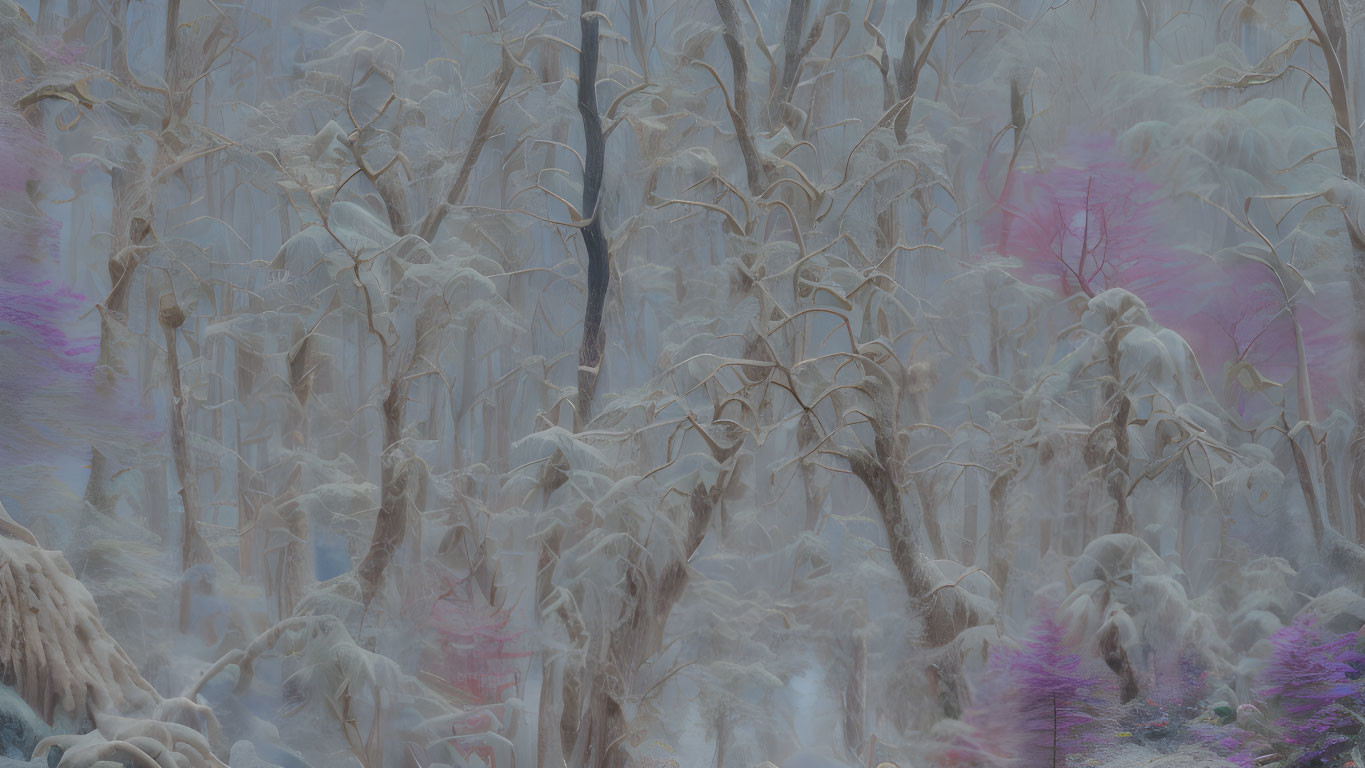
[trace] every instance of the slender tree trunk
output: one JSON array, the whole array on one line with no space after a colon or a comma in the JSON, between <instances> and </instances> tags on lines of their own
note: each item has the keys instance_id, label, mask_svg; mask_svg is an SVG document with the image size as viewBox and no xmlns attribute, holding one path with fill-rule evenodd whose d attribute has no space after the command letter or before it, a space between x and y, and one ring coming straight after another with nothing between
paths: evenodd
<instances>
[{"instance_id":1,"label":"slender tree trunk","mask_svg":"<svg viewBox=\"0 0 1365 768\"><path fill-rule=\"evenodd\" d=\"M1314 477L1309 464L1308 456L1298 442L1298 437L1289 439L1299 485L1305 499L1306 509L1314 539L1315 545L1321 548L1325 542L1325 530Z\"/></svg>"},{"instance_id":2,"label":"slender tree trunk","mask_svg":"<svg viewBox=\"0 0 1365 768\"><path fill-rule=\"evenodd\" d=\"M633 569L627 579L627 591L636 597L630 620L608 638L608 658L614 660L596 671L589 699L590 708L578 725L578 731L592 730L592 738L587 751L591 768L624 768L627 755L622 745L626 724L622 703L629 688L630 675L662 646L664 626L673 607L681 597L689 579L687 562L699 547L704 538L729 479L730 469L720 473L715 485L708 489L699 483L691 494L689 523L681 557L667 565L653 588L639 577L639 569ZM719 463L724 464L733 456L732 452Z\"/></svg>"},{"instance_id":3,"label":"slender tree trunk","mask_svg":"<svg viewBox=\"0 0 1365 768\"><path fill-rule=\"evenodd\" d=\"M769 122L774 125L784 123L786 106L791 97L791 92L795 88L803 54L802 35L809 6L809 0L790 0L782 38L783 56L783 63L780 82L772 92L769 110Z\"/></svg>"},{"instance_id":4,"label":"slender tree trunk","mask_svg":"<svg viewBox=\"0 0 1365 768\"><path fill-rule=\"evenodd\" d=\"M169 492L167 481L167 468L165 460L153 460L151 466L144 469L141 474L143 479L145 512L148 528L164 542L170 533Z\"/></svg>"},{"instance_id":5,"label":"slender tree trunk","mask_svg":"<svg viewBox=\"0 0 1365 768\"><path fill-rule=\"evenodd\" d=\"M961 563L969 567L974 566L976 561L976 549L979 526L979 484L975 478L969 475L964 478L965 485L963 490L964 502Z\"/></svg>"},{"instance_id":6,"label":"slender tree trunk","mask_svg":"<svg viewBox=\"0 0 1365 768\"><path fill-rule=\"evenodd\" d=\"M1341 501L1341 497L1336 472L1336 462L1331 458L1324 442L1318 445L1317 465L1321 468L1325 509L1327 516L1327 525L1335 530L1342 531L1347 530L1347 522L1344 516Z\"/></svg>"},{"instance_id":7,"label":"slender tree trunk","mask_svg":"<svg viewBox=\"0 0 1365 768\"><path fill-rule=\"evenodd\" d=\"M495 92L486 107L477 126L454 183L441 204L433 208L420 226L418 235L424 240L431 242L438 234L440 225L450 208L458 206L462 201L470 179L486 142L492 133L492 121L497 108L500 104L515 70L515 62L509 52L504 47L500 67L495 77Z\"/></svg>"},{"instance_id":8,"label":"slender tree trunk","mask_svg":"<svg viewBox=\"0 0 1365 768\"><path fill-rule=\"evenodd\" d=\"M1039 525L1039 554L1040 560L1046 559L1047 555L1053 544L1053 513L1050 508L1042 510Z\"/></svg>"},{"instance_id":9,"label":"slender tree trunk","mask_svg":"<svg viewBox=\"0 0 1365 768\"><path fill-rule=\"evenodd\" d=\"M932 575L915 542L915 527L905 515L898 488L892 476L891 465L895 451L894 445L883 429L874 429L876 453L856 452L849 456L850 469L863 483L872 495L887 535L893 563L901 577L912 603L919 609L925 624L925 640L930 647L941 647L955 638L958 631L954 618L934 596Z\"/></svg>"},{"instance_id":10,"label":"slender tree trunk","mask_svg":"<svg viewBox=\"0 0 1365 768\"><path fill-rule=\"evenodd\" d=\"M167 0L167 7L165 19L164 42L164 74L168 87L172 90L173 96L178 84L175 77L176 63L176 52L178 47L179 29L179 15L181 0Z\"/></svg>"},{"instance_id":11,"label":"slender tree trunk","mask_svg":"<svg viewBox=\"0 0 1365 768\"><path fill-rule=\"evenodd\" d=\"M1071 552L1080 552L1091 539L1093 532L1089 523L1090 517L1088 513L1092 486L1087 482L1073 482L1071 478L1066 478L1071 484L1065 488L1065 519L1070 532L1069 543Z\"/></svg>"},{"instance_id":12,"label":"slender tree trunk","mask_svg":"<svg viewBox=\"0 0 1365 768\"><path fill-rule=\"evenodd\" d=\"M731 737L732 729L732 717L728 707L723 705L717 708L712 727L716 735L716 758L715 762L716 768L725 768L727 747Z\"/></svg>"},{"instance_id":13,"label":"slender tree trunk","mask_svg":"<svg viewBox=\"0 0 1365 768\"><path fill-rule=\"evenodd\" d=\"M896 71L896 80L897 100L903 101L913 96L917 91L919 71L916 66L918 57L917 46L925 44L926 30L932 10L933 0L918 0L916 16L907 28L902 48L902 55L898 61ZM894 121L894 130L898 143L904 144L908 137L907 129L911 110L908 106L899 112Z\"/></svg>"},{"instance_id":14,"label":"slender tree trunk","mask_svg":"<svg viewBox=\"0 0 1365 768\"><path fill-rule=\"evenodd\" d=\"M1131 408L1131 400L1124 394L1119 396L1119 401L1114 411L1113 426L1116 447L1106 483L1106 487L1115 504L1115 517L1113 533L1134 533L1134 522L1128 510L1128 492L1130 461L1130 449L1127 429Z\"/></svg>"},{"instance_id":15,"label":"slender tree trunk","mask_svg":"<svg viewBox=\"0 0 1365 768\"><path fill-rule=\"evenodd\" d=\"M54 0L40 0L38 7L37 27L40 34L47 36L54 35L58 32L58 26L56 20L56 13L53 8Z\"/></svg>"},{"instance_id":16,"label":"slender tree trunk","mask_svg":"<svg viewBox=\"0 0 1365 768\"><path fill-rule=\"evenodd\" d=\"M115 79L123 83L131 82L131 72L128 62L127 49L126 18L129 0L111 0L109 9L110 19L110 36L109 40L110 62L110 69L114 75Z\"/></svg>"},{"instance_id":17,"label":"slender tree trunk","mask_svg":"<svg viewBox=\"0 0 1365 768\"><path fill-rule=\"evenodd\" d=\"M575 419L576 430L582 429L590 420L593 400L602 365L605 346L603 315L610 277L610 255L604 230L600 196L604 170L605 142L597 101L596 88L599 48L599 20L597 14L597 0L582 0L580 20L581 36L578 87L578 107L583 123L586 149L583 182L582 215L589 218L588 224L581 230L588 258L588 294L584 318L584 328L579 358L577 408Z\"/></svg>"},{"instance_id":18,"label":"slender tree trunk","mask_svg":"<svg viewBox=\"0 0 1365 768\"><path fill-rule=\"evenodd\" d=\"M256 557L258 536L255 528L259 515L258 510L259 494L258 474L242 457L241 427L239 422L235 432L236 451L238 456L236 471L237 482L238 518L237 522L238 536L238 569L242 580L247 583L256 583L259 579Z\"/></svg>"},{"instance_id":19,"label":"slender tree trunk","mask_svg":"<svg viewBox=\"0 0 1365 768\"><path fill-rule=\"evenodd\" d=\"M1180 504L1176 512L1179 517L1177 532L1176 552L1180 558L1180 562L1188 564L1193 563L1193 556L1191 538L1191 526L1196 522L1194 515L1197 508L1193 502L1193 495L1197 488L1195 477L1183 464L1177 464L1176 469L1181 485Z\"/></svg>"},{"instance_id":20,"label":"slender tree trunk","mask_svg":"<svg viewBox=\"0 0 1365 768\"><path fill-rule=\"evenodd\" d=\"M1320 37L1328 64L1329 89L1334 112L1335 135L1343 175L1352 180L1358 180L1357 156L1355 151L1351 113L1349 37L1342 14L1340 0L1319 0L1318 4L1322 15L1321 28L1314 30L1321 32Z\"/></svg>"},{"instance_id":21,"label":"slender tree trunk","mask_svg":"<svg viewBox=\"0 0 1365 768\"><path fill-rule=\"evenodd\" d=\"M988 573L1003 594L1007 585L1010 566L1009 558L1007 512L1008 493L1015 473L1013 469L1006 469L997 473L988 490L989 517L988 534Z\"/></svg>"},{"instance_id":22,"label":"slender tree trunk","mask_svg":"<svg viewBox=\"0 0 1365 768\"><path fill-rule=\"evenodd\" d=\"M307 414L314 378L315 355L311 354L312 346L311 336L305 335L296 341L287 357L291 390L295 397L295 403L288 408L284 427L284 444L289 448L302 449L307 446L308 419Z\"/></svg>"},{"instance_id":23,"label":"slender tree trunk","mask_svg":"<svg viewBox=\"0 0 1365 768\"><path fill-rule=\"evenodd\" d=\"M562 746L568 742L555 726L565 715L565 704L563 700L566 683L565 661L560 656L552 657L547 653L542 655L541 676L537 723L537 766L563 766L565 762ZM536 584L536 600L537 616L542 618L554 589L553 576L563 535L562 528L551 532L541 544L537 565Z\"/></svg>"},{"instance_id":24,"label":"slender tree trunk","mask_svg":"<svg viewBox=\"0 0 1365 768\"><path fill-rule=\"evenodd\" d=\"M363 603L367 608L382 584L382 578L393 556L402 544L406 533L408 506L407 489L408 473L400 445L406 390L400 376L395 376L382 406L384 451L381 460L381 503L369 550L356 571L361 582Z\"/></svg>"},{"instance_id":25,"label":"slender tree trunk","mask_svg":"<svg viewBox=\"0 0 1365 768\"><path fill-rule=\"evenodd\" d=\"M723 24L723 40L730 57L733 75L733 103L729 108L745 165L748 188L752 194L759 195L763 191L764 173L753 138L749 122L748 65L744 45L746 39L742 22L732 0L714 0Z\"/></svg>"},{"instance_id":26,"label":"slender tree trunk","mask_svg":"<svg viewBox=\"0 0 1365 768\"><path fill-rule=\"evenodd\" d=\"M640 71L645 80L649 80L649 65L650 49L646 43L643 30L647 19L647 9L645 0L628 0L629 35L632 48L640 65Z\"/></svg>"},{"instance_id":27,"label":"slender tree trunk","mask_svg":"<svg viewBox=\"0 0 1365 768\"><path fill-rule=\"evenodd\" d=\"M1317 0L1322 19L1318 24L1301 0L1300 5L1322 44L1327 65L1329 94L1333 109L1334 133L1342 176L1353 182L1361 182L1353 133L1354 123L1351 107L1353 102L1350 80L1349 34L1343 18L1340 0ZM1347 485L1355 520L1355 541L1365 546L1365 233L1360 232L1347 213L1347 228L1352 250L1352 261L1349 275L1353 302L1352 345L1355 352L1356 371L1353 410L1356 427L1351 437L1349 451L1350 469Z\"/></svg>"},{"instance_id":28,"label":"slender tree trunk","mask_svg":"<svg viewBox=\"0 0 1365 768\"><path fill-rule=\"evenodd\" d=\"M111 230L114 235L112 250L107 267L111 282L110 292L99 311L101 332L96 372L96 391L106 397L111 397L118 379L127 373L126 367L118 352L118 339L126 329L133 276L140 260L134 246L141 244L151 234L148 219L134 215L137 210L132 199L132 171L116 166L110 169L111 188L113 199ZM103 515L111 515L117 500L107 489L112 472L108 459L97 447L92 446L91 470L85 491L85 500ZM165 530L157 532L165 537Z\"/></svg>"},{"instance_id":29,"label":"slender tree trunk","mask_svg":"<svg viewBox=\"0 0 1365 768\"><path fill-rule=\"evenodd\" d=\"M806 508L804 531L815 532L819 526L825 495L815 483L815 470L802 461L800 470ZM798 429L798 449L803 455L812 450L816 443L816 433L811 416L805 413L801 419Z\"/></svg>"},{"instance_id":30,"label":"slender tree trunk","mask_svg":"<svg viewBox=\"0 0 1365 768\"><path fill-rule=\"evenodd\" d=\"M1149 0L1136 0L1138 15L1138 24L1140 29L1143 63L1143 73L1147 75L1153 74L1151 48L1153 29L1152 21L1148 7Z\"/></svg>"},{"instance_id":31,"label":"slender tree trunk","mask_svg":"<svg viewBox=\"0 0 1365 768\"><path fill-rule=\"evenodd\" d=\"M212 403L225 403L224 370L227 346L225 338L219 337L211 342L213 353L211 360L217 363L215 373L209 384L209 398ZM224 408L213 408L208 414L208 429L213 442L218 445L224 445ZM222 486L222 473L221 464L215 464L212 469L213 486L212 492L215 498Z\"/></svg>"},{"instance_id":32,"label":"slender tree trunk","mask_svg":"<svg viewBox=\"0 0 1365 768\"><path fill-rule=\"evenodd\" d=\"M853 650L849 664L848 677L845 684L843 698L844 721L843 726L845 746L851 756L856 758L862 756L866 741L865 729L866 707L866 677L867 655L866 639L861 629L856 629L852 636Z\"/></svg>"},{"instance_id":33,"label":"slender tree trunk","mask_svg":"<svg viewBox=\"0 0 1365 768\"><path fill-rule=\"evenodd\" d=\"M235 450L237 458L236 478L238 505L238 564L240 577L247 582L259 582L260 576L257 565L258 543L261 539L255 529L262 492L259 473L247 462L244 452L246 448L242 441L242 419L250 414L249 401L254 391L255 376L261 371L261 357L246 344L238 344L235 349L235 394L238 405L235 420Z\"/></svg>"},{"instance_id":34,"label":"slender tree trunk","mask_svg":"<svg viewBox=\"0 0 1365 768\"><path fill-rule=\"evenodd\" d=\"M186 319L184 312L177 304L173 295L165 293L160 300L158 319L163 329L165 339L170 382L170 432L172 451L184 513L182 530L181 565L184 572L212 561L212 553L200 532L199 523L201 518L197 490L197 484L188 444L184 414L185 405L177 348L178 330ZM183 634L189 631L191 608L191 579L186 575L180 585L179 628Z\"/></svg>"}]
</instances>

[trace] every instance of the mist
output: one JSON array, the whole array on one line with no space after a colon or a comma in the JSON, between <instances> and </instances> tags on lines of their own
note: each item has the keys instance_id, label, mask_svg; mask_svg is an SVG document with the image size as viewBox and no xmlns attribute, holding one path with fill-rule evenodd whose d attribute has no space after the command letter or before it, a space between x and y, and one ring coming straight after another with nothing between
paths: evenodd
<instances>
[{"instance_id":1,"label":"mist","mask_svg":"<svg viewBox=\"0 0 1365 768\"><path fill-rule=\"evenodd\" d=\"M1365 182L1356 148L1365 112L1365 2L1345 0L0 0L0 764L65 768L1066 768L1361 768L1365 714Z\"/></svg>"}]
</instances>

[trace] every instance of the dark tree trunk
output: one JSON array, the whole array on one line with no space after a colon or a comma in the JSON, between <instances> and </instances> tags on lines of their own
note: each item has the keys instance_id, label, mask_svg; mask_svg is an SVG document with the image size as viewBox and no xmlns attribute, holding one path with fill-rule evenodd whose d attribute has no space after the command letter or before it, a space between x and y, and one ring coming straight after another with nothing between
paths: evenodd
<instances>
[{"instance_id":1,"label":"dark tree trunk","mask_svg":"<svg viewBox=\"0 0 1365 768\"><path fill-rule=\"evenodd\" d=\"M1099 647L1105 663L1120 680L1120 703L1125 704L1137 697L1140 689L1136 674L1122 645L1117 625L1112 624L1099 636Z\"/></svg>"},{"instance_id":2,"label":"dark tree trunk","mask_svg":"<svg viewBox=\"0 0 1365 768\"><path fill-rule=\"evenodd\" d=\"M579 430L590 421L592 404L605 350L605 332L603 326L603 316L610 275L610 255L602 221L603 213L600 209L600 195L604 171L605 140L597 102L596 87L599 47L599 20L596 15L597 0L582 0L580 21L581 35L578 87L578 107L583 123L586 149L583 182L582 214L590 220L581 230L588 258L588 293L585 311L583 336L579 356L576 426Z\"/></svg>"}]
</instances>

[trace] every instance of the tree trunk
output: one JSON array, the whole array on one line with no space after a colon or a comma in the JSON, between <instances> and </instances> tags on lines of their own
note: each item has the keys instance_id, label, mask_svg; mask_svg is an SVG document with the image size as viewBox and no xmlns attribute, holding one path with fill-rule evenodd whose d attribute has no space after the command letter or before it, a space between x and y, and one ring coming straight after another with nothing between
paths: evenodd
<instances>
[{"instance_id":1,"label":"tree trunk","mask_svg":"<svg viewBox=\"0 0 1365 768\"><path fill-rule=\"evenodd\" d=\"M588 293L584 319L584 328L579 357L577 407L575 422L576 431L580 430L590 421L592 404L605 350L605 331L603 327L603 314L610 277L610 255L602 221L603 213L600 209L600 195L604 171L605 140L597 102L596 87L599 46L599 20L596 14L598 0L582 0L580 20L581 37L578 86L578 108L582 119L585 137L585 154L582 205L582 215L589 218L588 224L581 230L588 258Z\"/></svg>"},{"instance_id":2,"label":"tree trunk","mask_svg":"<svg viewBox=\"0 0 1365 768\"><path fill-rule=\"evenodd\" d=\"M170 536L169 492L167 482L167 467L164 460L154 460L151 466L144 469L142 475L144 486L144 510L149 530L163 542Z\"/></svg>"},{"instance_id":3,"label":"tree trunk","mask_svg":"<svg viewBox=\"0 0 1365 768\"><path fill-rule=\"evenodd\" d=\"M849 456L850 469L864 484L872 495L888 539L892 560L906 588L911 601L919 610L925 625L925 641L931 647L941 647L956 637L958 630L954 618L944 604L936 599L932 577L914 541L914 527L905 515L898 490L884 457L890 450L887 438L880 436L875 439L879 455L857 452Z\"/></svg>"},{"instance_id":4,"label":"tree trunk","mask_svg":"<svg viewBox=\"0 0 1365 768\"><path fill-rule=\"evenodd\" d=\"M796 84L803 52L801 35L809 5L809 0L790 0L782 38L783 56L783 63L780 82L772 92L769 113L770 124L781 124L784 120L785 107Z\"/></svg>"},{"instance_id":5,"label":"tree trunk","mask_svg":"<svg viewBox=\"0 0 1365 768\"><path fill-rule=\"evenodd\" d=\"M1334 133L1342 176L1351 181L1359 183L1360 177L1353 133L1354 123L1351 111L1352 99L1349 79L1350 67L1349 35L1345 25L1339 0L1317 0L1323 20L1318 24L1301 1L1301 7L1322 44L1328 71L1329 96L1333 107ZM1351 468L1347 484L1354 513L1356 542L1365 544L1365 235L1360 232L1347 214L1347 228L1352 250L1352 260L1349 275L1353 303L1352 344L1355 354L1356 369L1353 413L1356 426L1350 441L1349 455Z\"/></svg>"},{"instance_id":6,"label":"tree trunk","mask_svg":"<svg viewBox=\"0 0 1365 768\"><path fill-rule=\"evenodd\" d=\"M902 102L913 96L917 90L919 73L916 66L918 57L917 46L925 44L926 30L932 10L933 0L918 0L917 5L916 16L908 26L903 42L902 53L896 68L896 81L897 99ZM908 104L895 117L893 127L898 143L904 144L908 137L907 129L911 110Z\"/></svg>"},{"instance_id":7,"label":"tree trunk","mask_svg":"<svg viewBox=\"0 0 1365 768\"><path fill-rule=\"evenodd\" d=\"M212 552L199 531L200 513L197 490L197 484L189 450L184 415L184 393L180 375L177 346L177 335L186 318L172 294L164 294L159 301L158 319L164 333L170 382L170 432L173 459L177 475L184 514L182 530L181 563L182 571L187 572L196 566L212 562ZM179 628L183 634L189 631L191 608L191 579L184 575L180 589Z\"/></svg>"},{"instance_id":8,"label":"tree trunk","mask_svg":"<svg viewBox=\"0 0 1365 768\"><path fill-rule=\"evenodd\" d=\"M965 486L963 490L964 502L961 563L968 567L974 567L976 560L976 549L979 526L979 484L973 476L968 475L964 477Z\"/></svg>"},{"instance_id":9,"label":"tree trunk","mask_svg":"<svg viewBox=\"0 0 1365 768\"><path fill-rule=\"evenodd\" d=\"M1130 449L1127 429L1131 408L1131 400L1125 395L1120 395L1112 420L1116 447L1106 480L1107 491L1115 503L1115 516L1113 533L1134 533L1134 523L1128 509L1129 461Z\"/></svg>"},{"instance_id":10,"label":"tree trunk","mask_svg":"<svg viewBox=\"0 0 1365 768\"><path fill-rule=\"evenodd\" d=\"M117 350L117 342L121 329L126 327L129 310L129 300L134 273L141 260L132 246L142 243L150 234L150 224L146 218L135 215L138 211L132 199L132 171L116 166L110 169L111 188L113 199L111 230L114 234L112 250L107 266L112 288L99 312L101 329L96 371L96 391L103 396L111 397L118 379L126 373L126 367ZM91 470L83 497L101 514L112 515L117 499L109 493L107 486L112 473L107 457L97 448L92 446Z\"/></svg>"},{"instance_id":11,"label":"tree trunk","mask_svg":"<svg viewBox=\"0 0 1365 768\"><path fill-rule=\"evenodd\" d=\"M914 475L912 482L916 492L926 536L928 540L931 555L936 558L944 558L948 556L938 516L939 497L934 479L927 474L922 473Z\"/></svg>"},{"instance_id":12,"label":"tree trunk","mask_svg":"<svg viewBox=\"0 0 1365 768\"><path fill-rule=\"evenodd\" d=\"M361 582L363 604L367 608L382 584L383 575L393 556L402 544L406 533L407 515L407 486L408 472L400 445L406 388L397 375L391 382L388 394L382 405L384 450L381 459L381 502L370 546L356 572Z\"/></svg>"},{"instance_id":13,"label":"tree trunk","mask_svg":"<svg viewBox=\"0 0 1365 768\"><path fill-rule=\"evenodd\" d=\"M714 0L723 24L723 40L730 57L733 75L733 103L729 108L745 165L748 188L752 194L759 195L763 192L764 175L759 156L754 143L749 121L748 88L748 67L744 44L746 39L743 26L732 0Z\"/></svg>"},{"instance_id":14,"label":"tree trunk","mask_svg":"<svg viewBox=\"0 0 1365 768\"><path fill-rule=\"evenodd\" d=\"M845 747L850 755L856 759L862 756L866 742L864 725L866 717L866 672L867 652L866 639L861 629L856 629L853 634L853 650L849 664L848 677L845 684L843 698L843 707L844 719L843 726Z\"/></svg>"},{"instance_id":15,"label":"tree trunk","mask_svg":"<svg viewBox=\"0 0 1365 768\"><path fill-rule=\"evenodd\" d=\"M958 683L960 663L953 644L959 633L972 619L961 610L961 603L954 598L941 599L934 585L929 567L917 549L914 539L915 528L905 516L897 487L888 468L895 447L881 429L874 429L876 455L861 451L850 454L848 460L851 469L872 495L887 536L892 559L906 589L911 603L923 621L923 638L925 645L938 651L925 671L941 715L952 718L959 717L962 708L961 691Z\"/></svg>"},{"instance_id":16,"label":"tree trunk","mask_svg":"<svg viewBox=\"0 0 1365 768\"><path fill-rule=\"evenodd\" d=\"M237 460L236 476L238 507L238 564L240 577L247 582L259 582L260 576L257 564L258 543L261 539L255 529L262 492L259 473L247 461L244 453L246 448L242 441L242 419L250 414L248 403L254 391L255 379L262 369L261 356L247 344L238 343L235 348L234 394L237 401L235 421L235 449Z\"/></svg>"},{"instance_id":17,"label":"tree trunk","mask_svg":"<svg viewBox=\"0 0 1365 768\"><path fill-rule=\"evenodd\" d=\"M717 708L712 727L716 735L716 758L715 762L716 768L725 768L727 747L733 730L732 723L732 717L727 706L723 705Z\"/></svg>"},{"instance_id":18,"label":"tree trunk","mask_svg":"<svg viewBox=\"0 0 1365 768\"><path fill-rule=\"evenodd\" d=\"M988 530L988 573L1003 594L1007 584L1010 566L1008 554L1009 550L1006 541L1008 535L1007 512L1008 493L1014 476L1014 469L1008 469L997 473L988 490L989 517Z\"/></svg>"}]
</instances>

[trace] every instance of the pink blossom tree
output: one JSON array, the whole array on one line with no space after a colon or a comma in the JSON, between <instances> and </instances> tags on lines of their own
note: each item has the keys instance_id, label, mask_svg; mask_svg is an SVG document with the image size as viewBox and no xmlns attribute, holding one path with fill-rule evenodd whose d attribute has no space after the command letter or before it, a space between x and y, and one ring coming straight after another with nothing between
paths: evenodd
<instances>
[{"instance_id":1,"label":"pink blossom tree","mask_svg":"<svg viewBox=\"0 0 1365 768\"><path fill-rule=\"evenodd\" d=\"M1020 260L1019 272L1031 280L1050 283L1064 296L1080 293L1090 297L1110 288L1123 288L1142 298L1156 321L1179 332L1190 344L1204 372L1215 381L1225 381L1224 393L1246 413L1248 392L1301 378L1300 413L1311 419L1313 401L1335 396L1345 359L1343 337L1335 319L1345 310L1345 291L1334 284L1312 288L1274 255L1222 263L1203 253L1174 247L1163 223L1174 217L1160 184L1145 171L1123 159L1112 137L1069 138L1048 167L1011 171L987 234L1001 254Z\"/></svg>"},{"instance_id":2,"label":"pink blossom tree","mask_svg":"<svg viewBox=\"0 0 1365 768\"><path fill-rule=\"evenodd\" d=\"M1286 286L1273 267L1254 260L1240 260L1236 263L1216 266L1216 279L1221 279L1221 287L1208 291L1202 309L1179 327L1209 374L1224 373L1225 387L1238 403L1238 410L1245 416L1250 405L1248 394L1263 388L1270 383L1287 383L1303 375L1300 410L1302 418L1312 418L1311 411L1323 412L1312 403L1337 400L1348 359L1343 326L1338 320L1349 306L1349 293L1345 285L1325 285L1311 291L1303 287ZM1219 367L1208 371L1210 363Z\"/></svg>"},{"instance_id":3,"label":"pink blossom tree","mask_svg":"<svg viewBox=\"0 0 1365 768\"><path fill-rule=\"evenodd\" d=\"M1069 141L1051 167L1012 172L1000 202L1000 212L989 229L1001 254L1020 259L1025 276L1054 282L1062 295L1080 292L1090 297L1110 288L1125 288L1149 300L1146 294L1154 294L1158 305L1175 306L1185 292L1182 281L1172 279L1172 272L1191 266L1188 258L1161 243L1159 224L1162 215L1159 185L1123 160L1110 137L1096 137Z\"/></svg>"}]
</instances>

